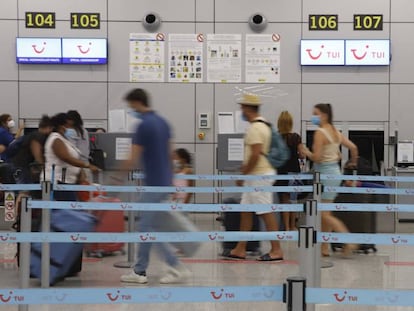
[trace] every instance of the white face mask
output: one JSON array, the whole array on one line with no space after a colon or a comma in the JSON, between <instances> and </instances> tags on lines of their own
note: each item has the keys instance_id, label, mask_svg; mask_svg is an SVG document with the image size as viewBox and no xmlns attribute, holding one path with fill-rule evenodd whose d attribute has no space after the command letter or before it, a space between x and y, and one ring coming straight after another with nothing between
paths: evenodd
<instances>
[{"instance_id":1,"label":"white face mask","mask_svg":"<svg viewBox=\"0 0 414 311\"><path fill-rule=\"evenodd\" d=\"M11 121L8 121L7 125L10 130L12 128L15 127L15 121L13 120L9 120Z\"/></svg>"},{"instance_id":2,"label":"white face mask","mask_svg":"<svg viewBox=\"0 0 414 311\"><path fill-rule=\"evenodd\" d=\"M182 166L179 160L173 160L173 164L175 169L181 169L182 167Z\"/></svg>"}]
</instances>

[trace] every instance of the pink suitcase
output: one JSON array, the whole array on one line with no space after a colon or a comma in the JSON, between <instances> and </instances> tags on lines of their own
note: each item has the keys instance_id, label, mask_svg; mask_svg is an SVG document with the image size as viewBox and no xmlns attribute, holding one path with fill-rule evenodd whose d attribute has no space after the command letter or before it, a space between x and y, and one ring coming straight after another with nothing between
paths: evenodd
<instances>
[{"instance_id":1,"label":"pink suitcase","mask_svg":"<svg viewBox=\"0 0 414 311\"><path fill-rule=\"evenodd\" d=\"M96 232L108 233L115 232L125 232L124 213L121 211L94 211L94 215L98 218L98 223L95 229ZM96 257L101 258L105 256L112 255L118 252L125 253L123 249L124 247L124 243L92 243L90 244L85 244L85 250L88 257ZM98 196L91 199L90 202L121 202L119 199L110 197L102 196Z\"/></svg>"}]
</instances>

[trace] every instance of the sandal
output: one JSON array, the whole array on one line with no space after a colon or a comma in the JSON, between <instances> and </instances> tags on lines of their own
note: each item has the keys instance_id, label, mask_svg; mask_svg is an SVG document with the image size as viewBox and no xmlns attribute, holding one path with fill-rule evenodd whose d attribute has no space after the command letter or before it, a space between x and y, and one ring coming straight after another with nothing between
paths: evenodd
<instances>
[{"instance_id":1,"label":"sandal","mask_svg":"<svg viewBox=\"0 0 414 311\"><path fill-rule=\"evenodd\" d=\"M282 257L277 257L275 258L271 257L269 253L267 253L263 255L258 258L257 261L270 262L280 262L284 260L284 258Z\"/></svg>"}]
</instances>

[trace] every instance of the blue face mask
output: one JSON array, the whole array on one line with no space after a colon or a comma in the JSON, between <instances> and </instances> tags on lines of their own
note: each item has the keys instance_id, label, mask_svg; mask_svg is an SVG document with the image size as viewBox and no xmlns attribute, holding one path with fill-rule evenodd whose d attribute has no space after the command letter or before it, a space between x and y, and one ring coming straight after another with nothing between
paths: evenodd
<instances>
[{"instance_id":1,"label":"blue face mask","mask_svg":"<svg viewBox=\"0 0 414 311\"><path fill-rule=\"evenodd\" d=\"M316 115L312 115L311 119L311 123L314 125L318 126L322 123L321 122L320 116Z\"/></svg>"},{"instance_id":2,"label":"blue face mask","mask_svg":"<svg viewBox=\"0 0 414 311\"><path fill-rule=\"evenodd\" d=\"M74 129L70 128L67 128L65 131L64 136L69 139L75 138L77 137L77 133Z\"/></svg>"},{"instance_id":3,"label":"blue face mask","mask_svg":"<svg viewBox=\"0 0 414 311\"><path fill-rule=\"evenodd\" d=\"M129 109L128 114L137 119L141 119L142 118L142 114L139 112L132 109Z\"/></svg>"},{"instance_id":4,"label":"blue face mask","mask_svg":"<svg viewBox=\"0 0 414 311\"><path fill-rule=\"evenodd\" d=\"M241 116L242 121L248 121L247 117L242 113Z\"/></svg>"}]
</instances>

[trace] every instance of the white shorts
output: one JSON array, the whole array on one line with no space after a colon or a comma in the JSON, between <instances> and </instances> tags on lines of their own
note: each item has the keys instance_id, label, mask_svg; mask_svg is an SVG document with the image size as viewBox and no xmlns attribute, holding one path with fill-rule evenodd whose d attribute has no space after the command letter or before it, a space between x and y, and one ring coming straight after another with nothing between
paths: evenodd
<instances>
[{"instance_id":1,"label":"white shorts","mask_svg":"<svg viewBox=\"0 0 414 311\"><path fill-rule=\"evenodd\" d=\"M273 204L273 192L248 192L242 194L241 200L241 204ZM268 187L273 185L275 181L270 179L268 180L246 180L244 184L245 187ZM266 176L269 175L275 175L275 170L262 175ZM256 212L257 215L267 214L272 212Z\"/></svg>"}]
</instances>

